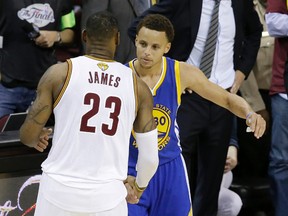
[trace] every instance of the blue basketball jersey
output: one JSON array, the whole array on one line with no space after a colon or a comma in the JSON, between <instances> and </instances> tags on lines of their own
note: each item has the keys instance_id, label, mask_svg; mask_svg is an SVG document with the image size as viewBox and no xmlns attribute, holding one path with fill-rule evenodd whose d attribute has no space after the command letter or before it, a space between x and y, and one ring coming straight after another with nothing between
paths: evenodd
<instances>
[{"instance_id":1,"label":"blue basketball jersey","mask_svg":"<svg viewBox=\"0 0 288 216\"><path fill-rule=\"evenodd\" d=\"M163 64L161 77L155 86L151 91L153 95L154 102L153 115L157 126L158 134L159 165L166 163L174 159L180 155L181 151L178 134L179 130L176 122L176 118L177 110L180 104L181 96L180 79L179 66L179 62L171 59L167 57L163 57ZM138 153L137 144L134 137L132 132L130 139L129 167L135 167L137 162ZM136 72L133 63L136 60L133 60L128 63L130 68Z\"/></svg>"}]
</instances>

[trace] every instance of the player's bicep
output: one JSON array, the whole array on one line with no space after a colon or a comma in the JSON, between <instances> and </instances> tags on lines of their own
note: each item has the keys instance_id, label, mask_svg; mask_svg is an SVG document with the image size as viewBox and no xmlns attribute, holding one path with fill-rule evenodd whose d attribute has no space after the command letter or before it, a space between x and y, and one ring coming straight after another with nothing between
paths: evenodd
<instances>
[{"instance_id":1,"label":"player's bicep","mask_svg":"<svg viewBox=\"0 0 288 216\"><path fill-rule=\"evenodd\" d=\"M180 62L180 74L181 86L182 90L189 89L193 91L198 91L199 88L203 88L209 81L208 80L203 73L203 72L196 67L183 62Z\"/></svg>"},{"instance_id":2,"label":"player's bicep","mask_svg":"<svg viewBox=\"0 0 288 216\"><path fill-rule=\"evenodd\" d=\"M227 108L228 99L228 95L226 91L222 88L215 84L209 81L202 71L197 68L193 66L191 66L185 63L182 63L181 68L181 84L182 88L186 89L186 88L190 89L200 95L200 96L221 106Z\"/></svg>"}]
</instances>

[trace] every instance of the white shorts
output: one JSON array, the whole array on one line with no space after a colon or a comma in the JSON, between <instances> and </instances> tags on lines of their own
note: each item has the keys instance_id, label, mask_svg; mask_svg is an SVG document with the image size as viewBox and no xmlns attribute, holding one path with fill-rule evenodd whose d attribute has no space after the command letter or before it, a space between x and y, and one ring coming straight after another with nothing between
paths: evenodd
<instances>
[{"instance_id":1,"label":"white shorts","mask_svg":"<svg viewBox=\"0 0 288 216\"><path fill-rule=\"evenodd\" d=\"M39 191L37 199L36 207L34 216L52 216L50 215L57 216L127 216L128 214L127 205L126 200L123 200L119 205L112 209L106 211L94 213L86 213L72 212L65 210L62 209L54 205L44 198L44 197L40 191Z\"/></svg>"}]
</instances>

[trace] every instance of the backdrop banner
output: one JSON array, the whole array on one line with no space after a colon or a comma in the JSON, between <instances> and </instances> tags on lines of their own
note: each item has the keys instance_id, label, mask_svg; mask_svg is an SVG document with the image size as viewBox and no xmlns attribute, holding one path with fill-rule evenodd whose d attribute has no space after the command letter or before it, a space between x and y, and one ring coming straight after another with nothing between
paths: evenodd
<instances>
[{"instance_id":1,"label":"backdrop banner","mask_svg":"<svg viewBox=\"0 0 288 216\"><path fill-rule=\"evenodd\" d=\"M0 216L34 216L35 205L41 176L39 173L34 175L28 175L12 177L10 176L0 176Z\"/></svg>"}]
</instances>

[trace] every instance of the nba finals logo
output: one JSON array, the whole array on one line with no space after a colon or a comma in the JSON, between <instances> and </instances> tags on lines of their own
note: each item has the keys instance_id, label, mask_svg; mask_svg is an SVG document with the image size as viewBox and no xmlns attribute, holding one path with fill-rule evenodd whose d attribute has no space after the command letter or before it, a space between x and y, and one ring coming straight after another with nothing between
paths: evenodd
<instances>
[{"instance_id":1,"label":"nba finals logo","mask_svg":"<svg viewBox=\"0 0 288 216\"><path fill-rule=\"evenodd\" d=\"M106 71L108 68L109 66L105 63L101 62L96 65L103 71Z\"/></svg>"},{"instance_id":2,"label":"nba finals logo","mask_svg":"<svg viewBox=\"0 0 288 216\"><path fill-rule=\"evenodd\" d=\"M38 27L43 27L49 24L49 23L53 23L55 21L54 17L54 13L52 8L51 8L49 4L45 3L47 4L33 4L29 6L18 11L17 15L21 20L25 20L30 23L32 23Z\"/></svg>"},{"instance_id":3,"label":"nba finals logo","mask_svg":"<svg viewBox=\"0 0 288 216\"><path fill-rule=\"evenodd\" d=\"M160 104L156 104L156 105L153 109L153 114L155 122L157 127L158 133L158 150L160 151L165 148L169 141L170 141L169 132L170 132L171 120L170 116L171 112L168 108ZM137 148L137 144L134 140L133 145L133 146Z\"/></svg>"}]
</instances>

